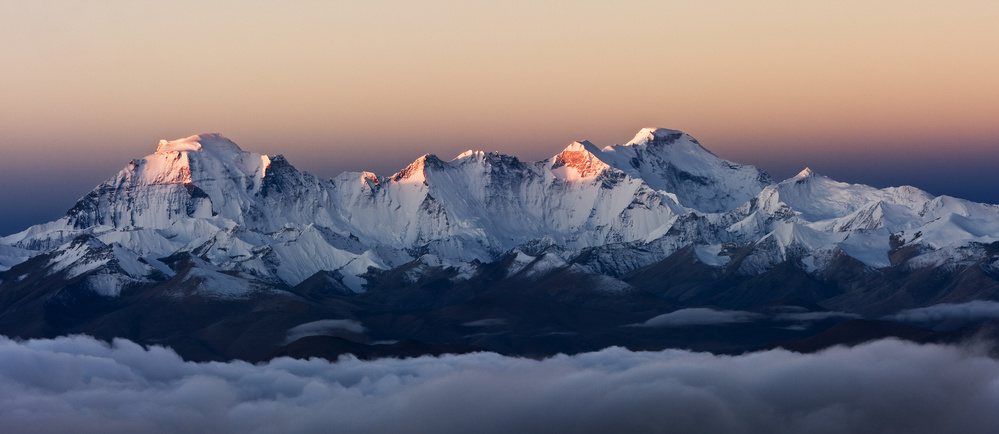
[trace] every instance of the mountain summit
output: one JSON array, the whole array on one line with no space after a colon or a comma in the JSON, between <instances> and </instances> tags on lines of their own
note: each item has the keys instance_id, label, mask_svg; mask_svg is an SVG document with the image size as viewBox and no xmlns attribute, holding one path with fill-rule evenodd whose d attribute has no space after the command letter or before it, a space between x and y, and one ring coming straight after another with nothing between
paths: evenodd
<instances>
[{"instance_id":1,"label":"mountain summit","mask_svg":"<svg viewBox=\"0 0 999 434\"><path fill-rule=\"evenodd\" d=\"M743 204L773 182L766 173L752 166L740 165L721 159L706 149L694 138L679 131L661 128L644 128L627 144L604 147L599 157L612 166L634 177L643 179L650 187L663 191L674 192L681 205L707 213L729 211Z\"/></svg>"},{"instance_id":2,"label":"mountain summit","mask_svg":"<svg viewBox=\"0 0 999 434\"><path fill-rule=\"evenodd\" d=\"M681 137L686 134L680 131L664 128L642 128L634 137L633 139L621 146L644 145L655 142L670 143L675 143L677 138Z\"/></svg>"},{"instance_id":3,"label":"mountain summit","mask_svg":"<svg viewBox=\"0 0 999 434\"><path fill-rule=\"evenodd\" d=\"M569 145L560 153L554 157L553 165L551 169L556 178L564 180L587 178L593 177L610 167L598 158L589 148L593 148L593 145L588 142L579 142L577 141Z\"/></svg>"},{"instance_id":4,"label":"mountain summit","mask_svg":"<svg viewBox=\"0 0 999 434\"><path fill-rule=\"evenodd\" d=\"M233 142L220 134L214 133L210 134L201 134L171 141L160 140L156 153L165 152L198 151L205 149L206 152L219 153L234 155L243 151Z\"/></svg>"}]
</instances>

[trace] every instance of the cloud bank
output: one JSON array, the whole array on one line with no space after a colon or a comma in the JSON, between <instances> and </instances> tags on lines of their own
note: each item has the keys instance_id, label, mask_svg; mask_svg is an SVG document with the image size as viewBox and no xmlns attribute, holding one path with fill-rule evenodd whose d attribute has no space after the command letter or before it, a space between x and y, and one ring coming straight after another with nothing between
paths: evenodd
<instances>
[{"instance_id":1,"label":"cloud bank","mask_svg":"<svg viewBox=\"0 0 999 434\"><path fill-rule=\"evenodd\" d=\"M987 433L999 425L999 362L960 348L913 344L890 340L807 355L775 350L732 357L682 351L634 352L619 348L542 360L511 358L490 353L367 361L346 358L336 361L277 359L267 364L184 362L168 348L146 348L122 339L109 345L87 337L75 337L19 342L0 337L0 425L8 432L446 432L558 432L817 433L920 433L943 432Z\"/></svg>"},{"instance_id":2,"label":"cloud bank","mask_svg":"<svg viewBox=\"0 0 999 434\"><path fill-rule=\"evenodd\" d=\"M315 321L298 325L289 329L286 337L285 344L292 342L303 337L317 335L329 335L334 333L339 330L343 330L354 333L363 334L366 330L359 321L346 319L328 319Z\"/></svg>"},{"instance_id":3,"label":"cloud bank","mask_svg":"<svg viewBox=\"0 0 999 434\"><path fill-rule=\"evenodd\" d=\"M927 307L900 311L893 315L886 317L886 319L905 322L922 323L929 323L940 322L949 320L978 321L999 319L999 302L979 300L960 304L940 304Z\"/></svg>"},{"instance_id":4,"label":"cloud bank","mask_svg":"<svg viewBox=\"0 0 999 434\"><path fill-rule=\"evenodd\" d=\"M778 314L775 318L776 320L785 321L798 321L802 322L817 321L821 321L831 319L859 319L863 317L857 314L835 311L820 311L818 312L798 312Z\"/></svg>"},{"instance_id":5,"label":"cloud bank","mask_svg":"<svg viewBox=\"0 0 999 434\"><path fill-rule=\"evenodd\" d=\"M508 324L507 320L503 318L489 318L464 323L461 325L468 327L480 327L499 326Z\"/></svg>"},{"instance_id":6,"label":"cloud bank","mask_svg":"<svg viewBox=\"0 0 999 434\"><path fill-rule=\"evenodd\" d=\"M729 324L734 323L747 322L763 318L763 315L750 312L741 311L719 310L707 308L686 308L654 317L641 324L635 324L635 326L646 327L676 327L698 325Z\"/></svg>"}]
</instances>

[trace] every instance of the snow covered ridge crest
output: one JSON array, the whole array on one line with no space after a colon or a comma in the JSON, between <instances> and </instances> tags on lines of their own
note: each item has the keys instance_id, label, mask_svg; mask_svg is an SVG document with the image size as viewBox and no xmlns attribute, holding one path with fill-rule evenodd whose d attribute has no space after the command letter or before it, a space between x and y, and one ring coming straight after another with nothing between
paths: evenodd
<instances>
[{"instance_id":1,"label":"snow covered ridge crest","mask_svg":"<svg viewBox=\"0 0 999 434\"><path fill-rule=\"evenodd\" d=\"M448 162L428 153L392 176L348 172L327 180L296 169L284 158L246 152L220 134L203 134L172 141L160 141L155 153L134 161L77 202L64 217L0 239L0 272L41 255L49 255L47 273L73 279L97 269L104 275L123 274L116 282L139 282L157 278L186 279L210 294L240 295L211 285L243 279L246 292L269 286L292 286L325 272L351 291L364 291L373 272L404 267L454 269L458 279L475 275L475 264L490 263L512 254L541 258L574 272L602 274L614 279L693 247L693 260L705 266L753 276L787 262L813 275L821 275L847 257L872 270L894 267L916 268L979 265L990 272L997 270L995 256L999 239L999 207L943 196L937 198L913 187L879 188L838 182L808 170L779 184L759 169L722 160L689 135L675 130L647 128L625 144L600 148L587 141L574 142L549 159L532 163L497 153L468 151ZM197 272L163 259L188 255ZM117 295L121 284L100 293ZM80 243L81 235L94 241Z\"/></svg>"}]
</instances>

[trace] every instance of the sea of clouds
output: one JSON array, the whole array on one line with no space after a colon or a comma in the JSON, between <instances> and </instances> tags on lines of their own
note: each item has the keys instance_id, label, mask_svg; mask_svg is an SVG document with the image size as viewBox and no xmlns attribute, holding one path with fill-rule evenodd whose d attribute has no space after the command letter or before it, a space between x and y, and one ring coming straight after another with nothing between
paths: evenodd
<instances>
[{"instance_id":1,"label":"sea of clouds","mask_svg":"<svg viewBox=\"0 0 999 434\"><path fill-rule=\"evenodd\" d=\"M774 350L729 357L677 350L641 353L614 347L597 352L538 360L508 357L490 353L366 361L343 357L339 361L276 359L267 364L185 362L168 348L143 346L121 339L109 344L82 335L48 340L18 341L0 337L0 426L6 432L373 432L515 432L864 433L993 433L999 422L999 363L975 348L912 344L888 339L851 348L833 348L813 355Z\"/></svg>"}]
</instances>

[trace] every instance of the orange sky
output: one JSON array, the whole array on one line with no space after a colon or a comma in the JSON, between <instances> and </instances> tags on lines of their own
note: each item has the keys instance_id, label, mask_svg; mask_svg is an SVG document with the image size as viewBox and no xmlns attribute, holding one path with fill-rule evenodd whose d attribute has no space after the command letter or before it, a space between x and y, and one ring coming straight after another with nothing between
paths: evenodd
<instances>
[{"instance_id":1,"label":"orange sky","mask_svg":"<svg viewBox=\"0 0 999 434\"><path fill-rule=\"evenodd\" d=\"M627 2L461 1L334 1L264 2L0 1L0 151L0 182L62 167L65 173L86 173L72 194L78 197L129 161L152 152L158 140L219 131L250 151L286 155L294 165L329 177L343 170L373 170L385 175L428 151L449 158L467 148L504 151L532 161L553 155L573 139L587 139L601 145L625 142L642 126L659 126L685 130L722 157L782 172L801 166L901 154L931 158L936 154L991 155L999 141L999 1L851 1L828 2L774 1Z\"/></svg>"}]
</instances>

